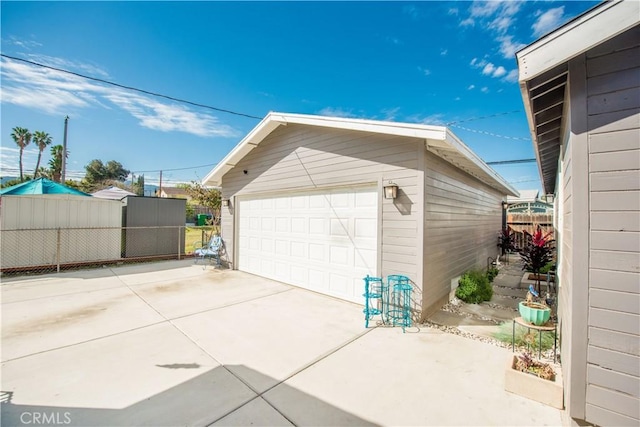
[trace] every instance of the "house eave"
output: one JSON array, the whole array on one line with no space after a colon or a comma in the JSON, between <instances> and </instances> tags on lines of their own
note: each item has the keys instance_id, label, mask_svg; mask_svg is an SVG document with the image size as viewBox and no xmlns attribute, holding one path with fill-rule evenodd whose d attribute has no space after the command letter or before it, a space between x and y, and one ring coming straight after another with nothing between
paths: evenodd
<instances>
[{"instance_id":1,"label":"house eave","mask_svg":"<svg viewBox=\"0 0 640 427\"><path fill-rule=\"evenodd\" d=\"M474 153L447 128L443 126L433 126L409 123L403 123L346 118L271 112L250 132L238 144L201 182L206 186L221 186L223 176L240 162L239 161L256 147L272 132L281 125L294 124L390 135L417 139L425 142L427 149L504 194L515 196L519 193Z\"/></svg>"},{"instance_id":2,"label":"house eave","mask_svg":"<svg viewBox=\"0 0 640 427\"><path fill-rule=\"evenodd\" d=\"M556 191L556 178L563 136L566 132L568 104L568 64L570 60L600 44L634 27L640 20L640 2L633 0L615 0L602 3L516 53L519 71L519 84L531 135L541 180L545 193L552 194Z\"/></svg>"}]
</instances>

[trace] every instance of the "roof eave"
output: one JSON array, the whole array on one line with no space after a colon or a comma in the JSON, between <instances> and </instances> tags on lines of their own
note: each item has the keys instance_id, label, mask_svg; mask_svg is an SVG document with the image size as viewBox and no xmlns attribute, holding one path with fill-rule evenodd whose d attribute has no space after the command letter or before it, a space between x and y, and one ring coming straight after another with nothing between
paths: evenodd
<instances>
[{"instance_id":1,"label":"roof eave","mask_svg":"<svg viewBox=\"0 0 640 427\"><path fill-rule=\"evenodd\" d=\"M614 0L600 4L556 30L548 34L516 53L519 71L519 83L538 167L540 177L545 193L555 193L557 168L563 135L565 134L567 105L566 75L565 82L564 100L555 107L561 110L554 117L562 124L559 130L560 140L556 141L548 139L542 141L538 129L544 127L536 123L536 115L546 115L550 109L541 102L541 96L536 94L537 98L534 104L532 92L540 87L539 80L550 82L555 79L559 80L571 59L612 38L638 25L640 13L640 2L632 0ZM541 150L546 152L546 160L542 158ZM554 146L549 147L550 141Z\"/></svg>"},{"instance_id":2,"label":"roof eave","mask_svg":"<svg viewBox=\"0 0 640 427\"><path fill-rule=\"evenodd\" d=\"M518 196L518 192L511 186L453 134L446 126L430 126L418 124L377 121L371 120L290 114L271 112L244 138L237 145L202 181L203 185L220 187L224 175L230 170L265 138L278 127L282 125L295 124L377 133L418 139L426 142L427 148L446 160L494 188L508 195ZM448 150L459 154L458 161L453 161L442 153Z\"/></svg>"}]
</instances>

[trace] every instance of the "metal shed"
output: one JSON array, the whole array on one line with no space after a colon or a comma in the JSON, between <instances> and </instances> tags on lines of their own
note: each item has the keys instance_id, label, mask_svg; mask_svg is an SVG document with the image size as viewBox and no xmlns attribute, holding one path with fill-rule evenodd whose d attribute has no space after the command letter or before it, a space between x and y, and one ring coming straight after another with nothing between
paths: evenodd
<instances>
[{"instance_id":1,"label":"metal shed","mask_svg":"<svg viewBox=\"0 0 640 427\"><path fill-rule=\"evenodd\" d=\"M2 234L1 250L2 256L2 269L81 263L104 260L112 260L120 258L121 226L121 203L116 201L97 199L83 195L59 194L42 194L38 195L4 195L0 197L0 230Z\"/></svg>"},{"instance_id":2,"label":"metal shed","mask_svg":"<svg viewBox=\"0 0 640 427\"><path fill-rule=\"evenodd\" d=\"M140 197L126 197L122 217L124 229L124 256L128 258L133 257L142 257L183 254L185 247L185 222L186 200L181 199Z\"/></svg>"}]
</instances>

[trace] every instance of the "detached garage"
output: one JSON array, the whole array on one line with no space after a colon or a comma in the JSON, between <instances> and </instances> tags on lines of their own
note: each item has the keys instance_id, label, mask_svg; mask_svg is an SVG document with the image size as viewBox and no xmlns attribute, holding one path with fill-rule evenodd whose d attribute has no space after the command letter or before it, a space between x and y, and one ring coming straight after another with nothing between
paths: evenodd
<instances>
[{"instance_id":1,"label":"detached garage","mask_svg":"<svg viewBox=\"0 0 640 427\"><path fill-rule=\"evenodd\" d=\"M363 303L363 277L405 274L413 281L416 317L423 318L447 301L455 278L469 268L485 268L488 257L497 255L497 235L501 227L501 204L507 195L518 196L517 192L445 127L270 112L204 179L203 185L222 187L222 234L230 265L235 269L270 278L357 303Z\"/></svg>"}]
</instances>

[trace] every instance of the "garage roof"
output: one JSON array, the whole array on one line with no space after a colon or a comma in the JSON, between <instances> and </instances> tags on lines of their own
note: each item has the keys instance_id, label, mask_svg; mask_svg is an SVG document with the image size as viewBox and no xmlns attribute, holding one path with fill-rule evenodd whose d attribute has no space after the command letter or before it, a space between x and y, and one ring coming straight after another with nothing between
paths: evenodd
<instances>
[{"instance_id":1,"label":"garage roof","mask_svg":"<svg viewBox=\"0 0 640 427\"><path fill-rule=\"evenodd\" d=\"M289 124L296 124L366 132L415 138L424 140L427 149L452 164L461 169L504 194L517 196L518 192L459 139L446 127L415 124L310 115L270 112L202 181L203 185L214 186L220 186L222 177L230 170L245 156L258 145L273 131L280 126L285 126Z\"/></svg>"},{"instance_id":2,"label":"garage roof","mask_svg":"<svg viewBox=\"0 0 640 427\"><path fill-rule=\"evenodd\" d=\"M568 95L567 87L568 77L568 61L575 57L637 25L640 20L640 3L636 0L616 0L600 4L516 53L519 71L519 82L537 159L540 175L545 192L550 195L555 192L557 169L561 143L567 127Z\"/></svg>"}]
</instances>

